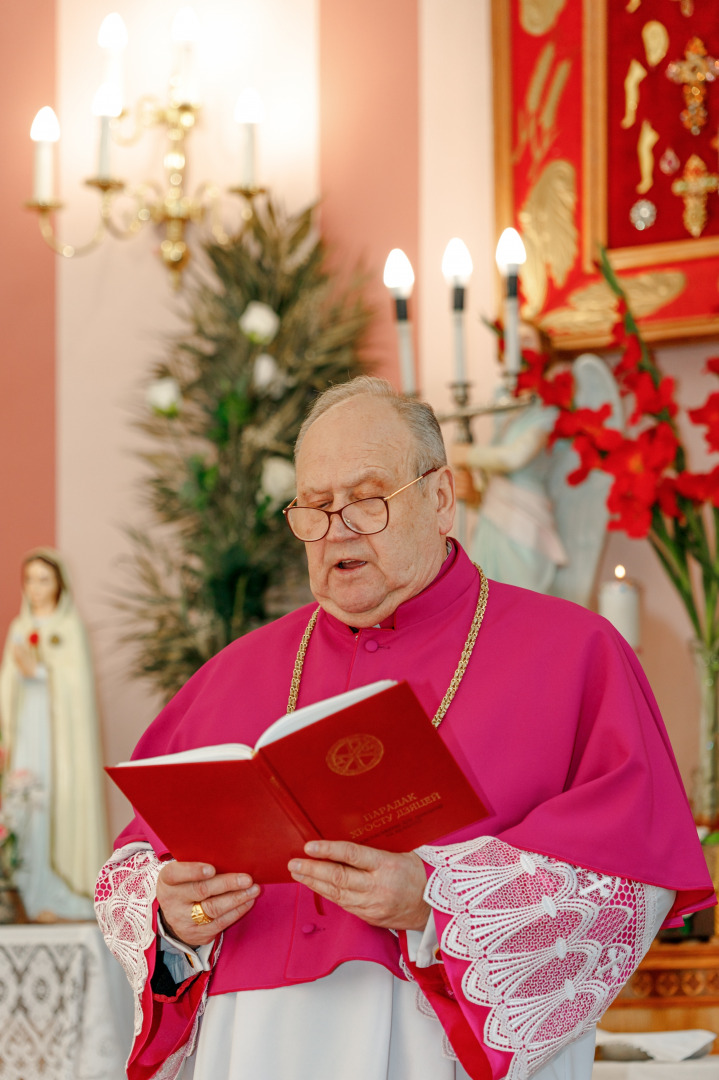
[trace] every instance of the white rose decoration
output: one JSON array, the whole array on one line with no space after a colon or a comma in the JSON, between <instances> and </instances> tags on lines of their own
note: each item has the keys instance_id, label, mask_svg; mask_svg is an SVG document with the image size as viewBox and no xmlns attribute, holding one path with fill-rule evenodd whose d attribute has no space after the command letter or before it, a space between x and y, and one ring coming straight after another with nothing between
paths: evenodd
<instances>
[{"instance_id":1,"label":"white rose decoration","mask_svg":"<svg viewBox=\"0 0 719 1080\"><path fill-rule=\"evenodd\" d=\"M292 499L295 493L295 469L291 462L284 458L277 456L265 458L263 465L258 502L264 497L269 497L271 506L275 508L286 504Z\"/></svg>"},{"instance_id":2,"label":"white rose decoration","mask_svg":"<svg viewBox=\"0 0 719 1080\"><path fill-rule=\"evenodd\" d=\"M270 388L280 373L277 363L272 355L263 352L256 357L253 370L253 384L256 390L260 392L264 391Z\"/></svg>"},{"instance_id":3,"label":"white rose decoration","mask_svg":"<svg viewBox=\"0 0 719 1080\"><path fill-rule=\"evenodd\" d=\"M148 404L155 413L168 417L178 416L182 403L182 396L179 384L175 378L168 376L154 381L148 386L146 398Z\"/></svg>"},{"instance_id":4,"label":"white rose decoration","mask_svg":"<svg viewBox=\"0 0 719 1080\"><path fill-rule=\"evenodd\" d=\"M263 302L251 301L247 306L239 321L239 325L242 332L252 343L264 345L269 344L276 336L280 323L279 317L273 309Z\"/></svg>"}]
</instances>

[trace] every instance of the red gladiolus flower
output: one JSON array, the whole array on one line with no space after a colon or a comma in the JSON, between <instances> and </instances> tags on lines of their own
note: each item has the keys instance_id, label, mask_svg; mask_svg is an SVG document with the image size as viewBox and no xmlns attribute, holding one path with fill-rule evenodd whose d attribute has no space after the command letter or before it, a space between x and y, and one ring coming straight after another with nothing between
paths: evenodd
<instances>
[{"instance_id":1,"label":"red gladiolus flower","mask_svg":"<svg viewBox=\"0 0 719 1080\"><path fill-rule=\"evenodd\" d=\"M661 512L666 516L672 518L679 518L681 514L679 506L677 502L676 478L664 476L661 480L657 488L657 498Z\"/></svg>"},{"instance_id":2,"label":"red gladiolus flower","mask_svg":"<svg viewBox=\"0 0 719 1080\"><path fill-rule=\"evenodd\" d=\"M676 490L682 496L696 503L701 503L707 500L708 496L708 486L706 474L695 474L688 472L683 472L676 477Z\"/></svg>"},{"instance_id":3,"label":"red gladiolus flower","mask_svg":"<svg viewBox=\"0 0 719 1080\"><path fill-rule=\"evenodd\" d=\"M39 643L39 636L37 632L33 632L28 636L28 641L30 645L36 647Z\"/></svg>"},{"instance_id":4,"label":"red gladiolus flower","mask_svg":"<svg viewBox=\"0 0 719 1080\"><path fill-rule=\"evenodd\" d=\"M629 537L640 539L648 535L652 521L652 507L655 501L657 486L656 478L652 473L632 474L624 474L617 476L606 500L609 512L618 516L610 520L608 528L615 531L620 530L625 531Z\"/></svg>"},{"instance_id":5,"label":"red gladiolus flower","mask_svg":"<svg viewBox=\"0 0 719 1080\"><path fill-rule=\"evenodd\" d=\"M697 425L706 425L708 430L705 434L706 441L711 451L719 451L719 392L713 392L708 398L703 407L687 411L692 422Z\"/></svg>"},{"instance_id":6,"label":"red gladiolus flower","mask_svg":"<svg viewBox=\"0 0 719 1080\"><path fill-rule=\"evenodd\" d=\"M715 508L719 509L719 466L717 466L707 475L708 483L708 490L707 499Z\"/></svg>"},{"instance_id":7,"label":"red gladiolus flower","mask_svg":"<svg viewBox=\"0 0 719 1080\"><path fill-rule=\"evenodd\" d=\"M601 457L592 440L586 436L580 434L575 437L572 446L579 456L580 460L579 466L565 477L568 484L575 486L583 482L592 470L601 466Z\"/></svg>"},{"instance_id":8,"label":"red gladiolus flower","mask_svg":"<svg viewBox=\"0 0 719 1080\"><path fill-rule=\"evenodd\" d=\"M627 311L627 304L623 297L617 299L616 314L616 320L613 326L611 338L613 343L620 344L623 342L626 335L625 318Z\"/></svg>"},{"instance_id":9,"label":"red gladiolus flower","mask_svg":"<svg viewBox=\"0 0 719 1080\"><path fill-rule=\"evenodd\" d=\"M557 419L551 437L552 442L559 438L571 438L580 434L586 435L600 451L606 451L621 443L623 438L620 432L615 429L605 427L605 422L611 416L612 410L610 403L605 403L600 409L594 410L587 408L577 409L570 413L562 412Z\"/></svg>"},{"instance_id":10,"label":"red gladiolus flower","mask_svg":"<svg viewBox=\"0 0 719 1080\"><path fill-rule=\"evenodd\" d=\"M538 391L543 381L545 371L550 359L547 355L531 350L524 350L522 354L523 366L517 378L517 392L524 390Z\"/></svg>"},{"instance_id":11,"label":"red gladiolus flower","mask_svg":"<svg viewBox=\"0 0 719 1080\"><path fill-rule=\"evenodd\" d=\"M655 385L651 375L647 372L636 372L626 377L625 382L628 387L635 396L635 409L629 420L630 425L636 424L642 415L655 416L666 410L671 418L677 414L678 407L673 399L675 380L669 377L663 377L658 386Z\"/></svg>"},{"instance_id":12,"label":"red gladiolus flower","mask_svg":"<svg viewBox=\"0 0 719 1080\"><path fill-rule=\"evenodd\" d=\"M719 357L713 357L708 360L706 366L706 372L715 374L719 376Z\"/></svg>"},{"instance_id":13,"label":"red gladiolus flower","mask_svg":"<svg viewBox=\"0 0 719 1080\"><path fill-rule=\"evenodd\" d=\"M702 474L685 472L680 474L676 479L676 487L679 494L698 504L709 502L719 509L719 466L716 466L711 472Z\"/></svg>"},{"instance_id":14,"label":"red gladiolus flower","mask_svg":"<svg viewBox=\"0 0 719 1080\"><path fill-rule=\"evenodd\" d=\"M640 342L636 334L632 334L627 337L624 353L621 360L614 370L615 377L620 379L625 375L631 372L635 371L642 357L642 351Z\"/></svg>"},{"instance_id":15,"label":"red gladiolus flower","mask_svg":"<svg viewBox=\"0 0 719 1080\"><path fill-rule=\"evenodd\" d=\"M551 379L543 379L538 388L538 392L544 404L548 406L557 406L561 409L570 409L574 398L574 378L570 371L561 371Z\"/></svg>"},{"instance_id":16,"label":"red gladiolus flower","mask_svg":"<svg viewBox=\"0 0 719 1080\"><path fill-rule=\"evenodd\" d=\"M625 474L637 477L645 474L653 476L652 482L655 490L659 474L674 462L679 443L669 423L661 423L640 434L636 440L623 439L620 446L608 454L603 463L603 469L618 478Z\"/></svg>"}]
</instances>

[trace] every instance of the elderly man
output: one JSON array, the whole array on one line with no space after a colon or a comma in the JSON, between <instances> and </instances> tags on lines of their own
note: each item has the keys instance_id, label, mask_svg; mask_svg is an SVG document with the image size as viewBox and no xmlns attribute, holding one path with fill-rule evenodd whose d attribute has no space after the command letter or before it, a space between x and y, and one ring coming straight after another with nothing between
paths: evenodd
<instances>
[{"instance_id":1,"label":"elderly man","mask_svg":"<svg viewBox=\"0 0 719 1080\"><path fill-rule=\"evenodd\" d=\"M321 395L300 432L296 451L297 496L285 513L295 538L305 543L312 590L317 602L235 642L196 674L149 728L135 752L138 758L218 741L253 742L283 711L383 678L407 679L490 812L489 818L434 845L398 855L343 842L312 842L288 865L296 884L258 886L243 872L218 874L207 864L175 862L139 817L127 828L98 882L97 911L109 945L126 968L137 995L136 1037L127 1072L130 1078L177 1077L183 1068L197 1080L426 1080L590 1077L596 1021L630 975L662 922L713 903L713 894L681 784L651 692L631 650L604 620L574 605L487 580L450 536L455 506L454 486L437 423L429 406L404 400L381 380L363 377Z\"/></svg>"}]
</instances>

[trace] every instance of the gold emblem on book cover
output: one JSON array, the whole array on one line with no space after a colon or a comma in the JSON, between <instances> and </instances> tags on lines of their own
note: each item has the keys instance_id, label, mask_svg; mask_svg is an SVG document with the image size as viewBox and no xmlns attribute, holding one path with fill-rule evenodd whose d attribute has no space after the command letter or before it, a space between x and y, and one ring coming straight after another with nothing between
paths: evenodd
<instances>
[{"instance_id":1,"label":"gold emblem on book cover","mask_svg":"<svg viewBox=\"0 0 719 1080\"><path fill-rule=\"evenodd\" d=\"M356 734L339 739L329 750L326 757L326 762L330 770L341 776L354 776L370 771L378 765L384 755L384 744L374 736L366 734Z\"/></svg>"}]
</instances>

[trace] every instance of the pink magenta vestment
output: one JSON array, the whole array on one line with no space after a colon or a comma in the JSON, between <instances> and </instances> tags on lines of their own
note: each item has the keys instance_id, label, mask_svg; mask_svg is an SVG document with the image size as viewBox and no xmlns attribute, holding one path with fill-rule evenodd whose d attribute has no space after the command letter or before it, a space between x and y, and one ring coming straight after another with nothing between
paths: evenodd
<instances>
[{"instance_id":1,"label":"pink magenta vestment","mask_svg":"<svg viewBox=\"0 0 719 1080\"><path fill-rule=\"evenodd\" d=\"M570 934L575 903L567 899L572 866L582 868L572 887L588 894L611 877L677 891L667 923L676 924L682 914L714 903L714 895L669 742L650 689L633 652L606 621L576 605L491 581L487 610L469 667L439 731L490 810L490 818L441 841L458 846L481 835L502 841L484 848L494 869L491 890L527 870L544 897L545 911L565 913ZM435 1008L466 1070L474 1077L502 1076L511 1057L482 1052L487 1010L462 989L470 961L457 945L443 963L417 971L390 931L371 927L326 901L318 909L313 893L299 885L268 885L248 916L226 931L212 974L202 974L175 997L143 995L143 1022L130 1061L129 1076L146 1080L188 1039L205 985L212 995L320 979L346 960L362 959L382 964L400 978L411 971ZM456 549L433 584L395 611L394 626L354 631L322 611L308 647L298 702L300 706L382 678L407 679L429 715L434 715L452 677L474 614L479 588L478 572L461 549ZM134 756L140 758L206 744L237 741L253 745L263 730L285 712L295 654L311 613L311 604L233 643L198 672L159 715L137 745ZM424 851L438 933L456 934L452 903L442 899L448 874L440 849ZM116 842L150 841L160 858L167 852L141 819L135 818ZM154 965L154 936L145 945L149 975ZM538 860L519 866L520 852L536 853ZM553 859L571 868L555 872Z\"/></svg>"}]
</instances>

